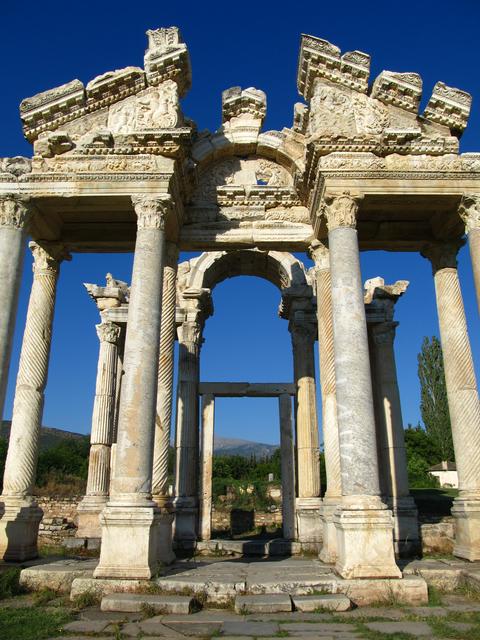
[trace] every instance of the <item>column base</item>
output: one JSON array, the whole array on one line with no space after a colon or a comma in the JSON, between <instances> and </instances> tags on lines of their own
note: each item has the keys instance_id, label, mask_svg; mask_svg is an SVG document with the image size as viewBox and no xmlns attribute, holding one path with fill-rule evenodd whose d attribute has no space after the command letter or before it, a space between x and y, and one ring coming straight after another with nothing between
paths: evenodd
<instances>
[{"instance_id":1,"label":"column base","mask_svg":"<svg viewBox=\"0 0 480 640\"><path fill-rule=\"evenodd\" d=\"M38 557L38 531L40 522L43 516L43 512L31 497L15 496L2 496L0 504L0 559L6 561L20 562Z\"/></svg>"},{"instance_id":2,"label":"column base","mask_svg":"<svg viewBox=\"0 0 480 640\"><path fill-rule=\"evenodd\" d=\"M101 538L102 532L102 528L100 522L100 515L105 507L108 500L107 496L84 496L77 508L77 531L74 537L81 538Z\"/></svg>"},{"instance_id":3,"label":"column base","mask_svg":"<svg viewBox=\"0 0 480 640\"><path fill-rule=\"evenodd\" d=\"M455 519L455 542L453 552L455 556L472 561L480 560L480 497L475 496L474 498L466 498L459 497L455 499L451 512Z\"/></svg>"},{"instance_id":4,"label":"column base","mask_svg":"<svg viewBox=\"0 0 480 640\"><path fill-rule=\"evenodd\" d=\"M105 508L100 517L100 521L102 528L102 543L99 563L94 572L94 578L150 579L157 573L160 567L158 556L158 533L160 514L157 508L146 503L145 506L109 503Z\"/></svg>"},{"instance_id":5,"label":"column base","mask_svg":"<svg viewBox=\"0 0 480 640\"><path fill-rule=\"evenodd\" d=\"M367 496L353 496L344 499L335 514L334 521L337 531L337 551L338 555L335 567L336 572L345 579L368 578L401 578L402 574L395 562L393 539L393 520L391 512L382 503L379 498Z\"/></svg>"},{"instance_id":6,"label":"column base","mask_svg":"<svg viewBox=\"0 0 480 640\"><path fill-rule=\"evenodd\" d=\"M341 500L341 496L336 498L324 498L322 507L321 516L323 531L323 545L318 558L323 562L330 564L335 563L337 558L337 530L334 521L334 516Z\"/></svg>"},{"instance_id":7,"label":"column base","mask_svg":"<svg viewBox=\"0 0 480 640\"><path fill-rule=\"evenodd\" d=\"M413 498L410 495L395 499L389 498L386 503L392 512L394 523L394 547L396 556L400 558L405 558L417 555L421 552L421 545L419 532L418 511Z\"/></svg>"},{"instance_id":8,"label":"column base","mask_svg":"<svg viewBox=\"0 0 480 640\"><path fill-rule=\"evenodd\" d=\"M173 563L176 558L175 554L173 551L173 530L174 514L169 508L161 508L160 511L158 523L157 540L157 547L158 559L162 564L167 565Z\"/></svg>"},{"instance_id":9,"label":"column base","mask_svg":"<svg viewBox=\"0 0 480 640\"><path fill-rule=\"evenodd\" d=\"M322 500L318 497L312 497L308 498L296 498L297 541L304 543L314 542L315 543L322 542L323 536L323 527L321 519L321 514Z\"/></svg>"},{"instance_id":10,"label":"column base","mask_svg":"<svg viewBox=\"0 0 480 640\"><path fill-rule=\"evenodd\" d=\"M182 541L191 542L197 540L198 506L196 498L190 497L179 497L174 499L175 519L175 530L174 537L176 541Z\"/></svg>"}]
</instances>

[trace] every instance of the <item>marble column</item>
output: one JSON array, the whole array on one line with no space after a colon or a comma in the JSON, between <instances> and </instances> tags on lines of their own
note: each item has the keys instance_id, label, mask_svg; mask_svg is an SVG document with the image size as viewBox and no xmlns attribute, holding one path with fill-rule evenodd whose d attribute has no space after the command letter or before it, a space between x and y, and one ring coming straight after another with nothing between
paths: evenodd
<instances>
[{"instance_id":1,"label":"marble column","mask_svg":"<svg viewBox=\"0 0 480 640\"><path fill-rule=\"evenodd\" d=\"M297 393L296 402L297 483L296 513L298 540L303 543L317 543L322 541L322 528L320 520L321 495L320 478L320 468L315 376L314 346L316 334L316 327L310 315L303 310L297 310L293 302L289 326L292 337L294 368L294 375Z\"/></svg>"},{"instance_id":2,"label":"marble column","mask_svg":"<svg viewBox=\"0 0 480 640\"><path fill-rule=\"evenodd\" d=\"M3 493L0 499L0 558L5 560L20 561L36 557L38 529L42 514L32 494L36 473L39 433L43 414L44 394L47 381L57 283L61 260L68 257L62 244L30 242L30 247L34 256L33 281L29 302L18 371L8 452L5 467Z\"/></svg>"},{"instance_id":3,"label":"marble column","mask_svg":"<svg viewBox=\"0 0 480 640\"><path fill-rule=\"evenodd\" d=\"M404 557L411 556L421 551L418 522L418 511L409 489L403 422L394 351L394 341L397 322L387 321L369 325L372 359L372 378L373 382L378 441L378 454L380 469L381 491L384 500L393 513L394 525L394 543L397 556Z\"/></svg>"},{"instance_id":4,"label":"marble column","mask_svg":"<svg viewBox=\"0 0 480 640\"><path fill-rule=\"evenodd\" d=\"M0 309L0 422L2 417L8 378L13 336L17 309L19 292L23 268L25 250L26 232L31 213L30 197L10 194L0 195L0 289L2 293L2 303Z\"/></svg>"},{"instance_id":5,"label":"marble column","mask_svg":"<svg viewBox=\"0 0 480 640\"><path fill-rule=\"evenodd\" d=\"M346 193L329 199L325 214L327 219L331 277L337 407L342 485L342 503L333 520L337 529L337 551L336 570L343 578L401 577L401 573L395 563L393 541L393 520L391 512L381 501L376 447L375 424L367 332L356 225L359 201Z\"/></svg>"},{"instance_id":6,"label":"marble column","mask_svg":"<svg viewBox=\"0 0 480 640\"><path fill-rule=\"evenodd\" d=\"M202 438L200 464L201 468L200 477L200 487L199 532L201 540L209 540L211 536L212 494L213 463L214 447L214 434L215 396L210 394L206 394L202 396L202 427L201 436Z\"/></svg>"},{"instance_id":7,"label":"marble column","mask_svg":"<svg viewBox=\"0 0 480 640\"><path fill-rule=\"evenodd\" d=\"M124 372L120 405L116 454L110 499L101 515L102 539L100 561L94 573L95 577L149 579L159 570L158 533L159 512L151 497L153 450L157 393L163 270L165 255L165 220L172 207L171 198L166 194L160 197L146 196L133 196L132 200L137 219L137 232L127 324L124 360Z\"/></svg>"},{"instance_id":8,"label":"marble column","mask_svg":"<svg viewBox=\"0 0 480 640\"><path fill-rule=\"evenodd\" d=\"M320 558L323 562L331 563L335 562L337 556L336 547L337 536L334 521L334 514L341 501L341 480L335 381L335 365L333 333L332 298L328 243L316 241L310 246L309 253L315 264L314 269L316 285L319 361L322 404L322 425L327 483L327 488L322 502L323 542Z\"/></svg>"},{"instance_id":9,"label":"marble column","mask_svg":"<svg viewBox=\"0 0 480 640\"><path fill-rule=\"evenodd\" d=\"M470 251L478 308L480 313L480 195L465 194L462 198L459 209L459 213L465 224L465 230L468 236Z\"/></svg>"},{"instance_id":10,"label":"marble column","mask_svg":"<svg viewBox=\"0 0 480 640\"><path fill-rule=\"evenodd\" d=\"M187 320L178 327L179 353L176 424L176 440L175 515L175 537L177 541L189 546L197 539L199 458L198 391L199 375L199 358L202 339L202 328L199 320Z\"/></svg>"},{"instance_id":11,"label":"marble column","mask_svg":"<svg viewBox=\"0 0 480 640\"><path fill-rule=\"evenodd\" d=\"M292 400L289 394L281 394L279 398L280 440L281 462L282 498L283 539L294 541L297 537L295 517L295 452L292 419Z\"/></svg>"},{"instance_id":12,"label":"marble column","mask_svg":"<svg viewBox=\"0 0 480 640\"><path fill-rule=\"evenodd\" d=\"M176 280L179 249L175 243L166 242L166 258L163 274L162 309L159 358L157 401L152 478L152 488L153 498L160 510L160 517L158 530L159 538L159 558L163 564L169 564L174 561L175 557L173 550L173 522L174 518L172 501L168 493L168 463L170 446L173 391L174 357L174 351L176 328L175 316L176 308Z\"/></svg>"},{"instance_id":13,"label":"marble column","mask_svg":"<svg viewBox=\"0 0 480 640\"><path fill-rule=\"evenodd\" d=\"M480 406L475 373L457 267L457 254L460 243L430 245L421 253L431 261L433 270L448 400L459 483L459 496L455 498L452 513L456 521L456 531L454 555L473 561L480 560Z\"/></svg>"},{"instance_id":14,"label":"marble column","mask_svg":"<svg viewBox=\"0 0 480 640\"><path fill-rule=\"evenodd\" d=\"M89 463L86 494L78 506L78 526L76 537L83 538L101 538L101 531L99 517L108 500L110 483L111 447L113 442L117 377L118 353L118 346L121 335L121 327L111 322L103 322L95 327L100 343L97 371L96 387L91 430Z\"/></svg>"}]
</instances>

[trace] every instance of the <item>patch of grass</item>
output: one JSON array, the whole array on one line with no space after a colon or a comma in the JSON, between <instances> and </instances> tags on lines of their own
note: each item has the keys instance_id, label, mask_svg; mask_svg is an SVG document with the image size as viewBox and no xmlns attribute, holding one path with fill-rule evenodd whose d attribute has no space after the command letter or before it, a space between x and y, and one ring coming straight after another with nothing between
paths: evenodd
<instances>
[{"instance_id":1,"label":"patch of grass","mask_svg":"<svg viewBox=\"0 0 480 640\"><path fill-rule=\"evenodd\" d=\"M149 618L153 617L158 614L157 613L157 609L151 604L146 602L142 602L141 607L141 612L144 618Z\"/></svg>"},{"instance_id":2,"label":"patch of grass","mask_svg":"<svg viewBox=\"0 0 480 640\"><path fill-rule=\"evenodd\" d=\"M34 606L40 606L44 605L58 597L57 592L49 588L45 588L38 591L34 592L33 596Z\"/></svg>"},{"instance_id":3,"label":"patch of grass","mask_svg":"<svg viewBox=\"0 0 480 640\"><path fill-rule=\"evenodd\" d=\"M453 592L454 594L463 596L468 599L476 602L480 601L480 590L473 585L467 582L464 582L458 586Z\"/></svg>"},{"instance_id":4,"label":"patch of grass","mask_svg":"<svg viewBox=\"0 0 480 640\"><path fill-rule=\"evenodd\" d=\"M0 600L12 597L24 593L24 589L20 585L19 581L21 569L17 568L12 568L0 573Z\"/></svg>"},{"instance_id":5,"label":"patch of grass","mask_svg":"<svg viewBox=\"0 0 480 640\"><path fill-rule=\"evenodd\" d=\"M428 585L428 606L435 607L443 605L443 600L442 598L443 592L433 585Z\"/></svg>"},{"instance_id":6,"label":"patch of grass","mask_svg":"<svg viewBox=\"0 0 480 640\"><path fill-rule=\"evenodd\" d=\"M78 611L89 607L98 605L101 600L101 595L94 591L85 591L74 598L73 603L73 607L75 611Z\"/></svg>"},{"instance_id":7,"label":"patch of grass","mask_svg":"<svg viewBox=\"0 0 480 640\"><path fill-rule=\"evenodd\" d=\"M285 630L280 630L276 632L275 637L289 637L289 633Z\"/></svg>"},{"instance_id":8,"label":"patch of grass","mask_svg":"<svg viewBox=\"0 0 480 640\"><path fill-rule=\"evenodd\" d=\"M19 609L9 608L0 609L0 627L2 640L43 640L60 634L62 626L72 619L71 613L67 609L53 608L32 607Z\"/></svg>"}]
</instances>

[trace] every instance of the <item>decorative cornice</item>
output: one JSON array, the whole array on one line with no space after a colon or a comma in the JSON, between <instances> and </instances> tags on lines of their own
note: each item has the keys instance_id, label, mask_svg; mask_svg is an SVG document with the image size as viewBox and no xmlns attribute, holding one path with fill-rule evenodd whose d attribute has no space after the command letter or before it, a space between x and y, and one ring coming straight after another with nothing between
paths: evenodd
<instances>
[{"instance_id":1,"label":"decorative cornice","mask_svg":"<svg viewBox=\"0 0 480 640\"><path fill-rule=\"evenodd\" d=\"M459 207L458 212L465 224L466 233L468 233L474 229L480 229L480 195L464 194L462 197Z\"/></svg>"},{"instance_id":2,"label":"decorative cornice","mask_svg":"<svg viewBox=\"0 0 480 640\"><path fill-rule=\"evenodd\" d=\"M6 227L21 230L26 229L31 218L32 212L30 197L26 196L22 196L15 194L7 194L3 195L0 195L0 227Z\"/></svg>"},{"instance_id":3,"label":"decorative cornice","mask_svg":"<svg viewBox=\"0 0 480 640\"><path fill-rule=\"evenodd\" d=\"M463 245L465 241L461 240L460 241L445 243L433 243L426 245L421 252L422 256L430 261L432 265L432 269L434 276L439 270L450 269L457 269L457 255L459 250Z\"/></svg>"},{"instance_id":4,"label":"decorative cornice","mask_svg":"<svg viewBox=\"0 0 480 640\"><path fill-rule=\"evenodd\" d=\"M349 192L345 192L338 196L332 196L326 195L325 199L327 206L324 210L324 214L326 218L329 232L337 228L342 227L356 228L357 216L359 204L359 197L353 197Z\"/></svg>"},{"instance_id":5,"label":"decorative cornice","mask_svg":"<svg viewBox=\"0 0 480 640\"><path fill-rule=\"evenodd\" d=\"M164 230L167 217L173 205L172 197L168 194L164 194L163 196L159 197L140 195L136 195L132 196L132 202L137 218L137 229L155 229Z\"/></svg>"},{"instance_id":6,"label":"decorative cornice","mask_svg":"<svg viewBox=\"0 0 480 640\"><path fill-rule=\"evenodd\" d=\"M64 244L58 243L45 242L43 241L39 242L31 241L28 246L32 252L34 260L33 267L33 271L35 275L57 275L59 270L60 264L63 260L71 261L71 257Z\"/></svg>"},{"instance_id":7,"label":"decorative cornice","mask_svg":"<svg viewBox=\"0 0 480 640\"><path fill-rule=\"evenodd\" d=\"M117 325L111 322L103 322L100 324L96 325L97 336L101 342L107 342L113 344L117 344L121 334L121 328Z\"/></svg>"},{"instance_id":8,"label":"decorative cornice","mask_svg":"<svg viewBox=\"0 0 480 640\"><path fill-rule=\"evenodd\" d=\"M329 256L328 240L320 241L315 239L309 246L307 251L309 256L314 262L316 271L328 270L330 265Z\"/></svg>"}]
</instances>

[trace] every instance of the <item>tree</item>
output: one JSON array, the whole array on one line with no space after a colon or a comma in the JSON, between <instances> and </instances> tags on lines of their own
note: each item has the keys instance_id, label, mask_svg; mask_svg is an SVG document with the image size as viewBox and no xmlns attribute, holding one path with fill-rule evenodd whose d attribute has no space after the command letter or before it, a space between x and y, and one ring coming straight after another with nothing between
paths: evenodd
<instances>
[{"instance_id":1,"label":"tree","mask_svg":"<svg viewBox=\"0 0 480 640\"><path fill-rule=\"evenodd\" d=\"M422 343L421 351L418 356L418 372L421 388L421 413L427 434L438 449L441 460L454 460L454 452L444 370L442 347L437 337L433 336L430 340L426 336Z\"/></svg>"}]
</instances>

